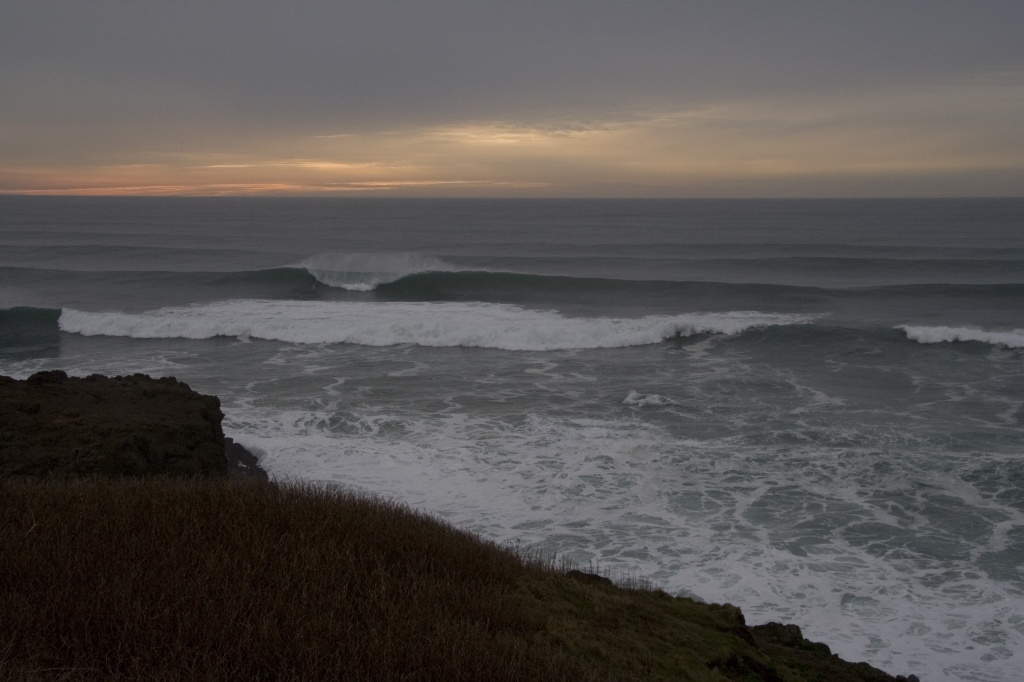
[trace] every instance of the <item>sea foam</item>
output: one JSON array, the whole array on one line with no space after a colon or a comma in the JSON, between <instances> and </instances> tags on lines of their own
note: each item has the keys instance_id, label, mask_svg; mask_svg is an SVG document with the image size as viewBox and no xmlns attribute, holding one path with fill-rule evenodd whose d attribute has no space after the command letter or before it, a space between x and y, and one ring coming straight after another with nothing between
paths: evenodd
<instances>
[{"instance_id":1,"label":"sea foam","mask_svg":"<svg viewBox=\"0 0 1024 682\"><path fill-rule=\"evenodd\" d=\"M58 323L64 332L138 338L172 338L203 339L221 336L270 340L303 344L346 343L373 346L408 344L438 347L479 347L518 351L535 351L623 347L658 343L668 338L707 334L737 334L756 327L810 323L814 316L755 312L696 313L636 318L570 318L551 311L531 310L505 304L475 303L398 303L260 300L234 300L184 307L171 307L135 314L115 312L88 312L64 309Z\"/></svg>"},{"instance_id":2,"label":"sea foam","mask_svg":"<svg viewBox=\"0 0 1024 682\"><path fill-rule=\"evenodd\" d=\"M961 342L972 341L1012 348L1024 348L1024 329L1016 329L1008 331L990 331L976 328L937 326L933 327L915 326L904 326L898 328L904 331L909 339L924 344L931 344L949 342Z\"/></svg>"},{"instance_id":3,"label":"sea foam","mask_svg":"<svg viewBox=\"0 0 1024 682\"><path fill-rule=\"evenodd\" d=\"M653 394L643 394L631 389L622 404L640 407L649 406L661 406L678 404L674 401L661 395Z\"/></svg>"}]
</instances>

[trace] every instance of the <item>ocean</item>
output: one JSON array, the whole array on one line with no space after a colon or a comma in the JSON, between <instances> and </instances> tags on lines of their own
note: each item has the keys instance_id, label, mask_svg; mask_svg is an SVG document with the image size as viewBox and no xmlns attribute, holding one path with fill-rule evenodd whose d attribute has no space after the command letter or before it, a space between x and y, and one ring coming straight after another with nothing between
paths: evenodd
<instances>
[{"instance_id":1,"label":"ocean","mask_svg":"<svg viewBox=\"0 0 1024 682\"><path fill-rule=\"evenodd\" d=\"M177 378L222 400L225 433L252 450L273 478L316 481L397 499L495 541L562 556L601 571L644 577L669 593L738 605L751 623L790 621L843 657L925 680L1017 681L1024 659L1024 200L430 200L306 198L73 198L0 196L0 373L22 379L39 370L63 369L74 375L146 373Z\"/></svg>"}]
</instances>

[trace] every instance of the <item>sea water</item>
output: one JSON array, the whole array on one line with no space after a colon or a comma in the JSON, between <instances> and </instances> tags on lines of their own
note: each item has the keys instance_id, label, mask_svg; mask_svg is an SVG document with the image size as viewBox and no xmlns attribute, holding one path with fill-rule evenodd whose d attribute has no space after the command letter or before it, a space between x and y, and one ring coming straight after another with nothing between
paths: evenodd
<instances>
[{"instance_id":1,"label":"sea water","mask_svg":"<svg viewBox=\"0 0 1024 682\"><path fill-rule=\"evenodd\" d=\"M927 680L1018 680L1024 638L1024 200L615 201L1 197L0 202L0 373L20 378L54 367L73 373L172 375L222 400L225 433L251 449L274 478L324 482L394 498L494 540L554 553L598 569L643 576L670 593L739 605L750 623L790 621L844 657Z\"/></svg>"}]
</instances>

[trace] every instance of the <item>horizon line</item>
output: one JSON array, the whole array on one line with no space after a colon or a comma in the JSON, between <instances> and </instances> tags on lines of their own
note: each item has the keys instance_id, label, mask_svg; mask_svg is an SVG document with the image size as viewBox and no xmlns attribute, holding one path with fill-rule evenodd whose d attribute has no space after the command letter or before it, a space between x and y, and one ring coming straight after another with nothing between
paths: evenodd
<instances>
[{"instance_id":1,"label":"horizon line","mask_svg":"<svg viewBox=\"0 0 1024 682\"><path fill-rule=\"evenodd\" d=\"M140 193L110 194L38 191L16 191L0 190L0 197L102 199L301 199L336 200L484 200L506 201L511 200L534 201L732 201L804 201L827 200L831 201L892 200L1022 200L1024 195L864 195L842 196L833 195L779 196L766 195L748 196L684 196L662 195L641 196L621 195L595 196L590 195L536 196L467 195L453 196L440 195L434 196L419 195L366 193L357 192L332 194L322 193L308 194L288 193L188 194L144 194Z\"/></svg>"}]
</instances>

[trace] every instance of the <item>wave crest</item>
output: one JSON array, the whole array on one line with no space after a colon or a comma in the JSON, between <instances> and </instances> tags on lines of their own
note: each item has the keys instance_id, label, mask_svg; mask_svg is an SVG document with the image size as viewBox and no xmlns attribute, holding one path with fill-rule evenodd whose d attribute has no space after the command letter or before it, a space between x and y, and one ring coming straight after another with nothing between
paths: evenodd
<instances>
[{"instance_id":1,"label":"wave crest","mask_svg":"<svg viewBox=\"0 0 1024 682\"><path fill-rule=\"evenodd\" d=\"M371 291L379 285L394 282L408 275L423 272L455 272L461 269L436 257L411 253L322 253L307 258L298 265L322 283L328 286L353 291Z\"/></svg>"},{"instance_id":2,"label":"wave crest","mask_svg":"<svg viewBox=\"0 0 1024 682\"><path fill-rule=\"evenodd\" d=\"M1008 331L989 331L975 328L939 326L931 327L905 325L898 328L904 331L909 339L924 344L971 341L1013 348L1024 348L1024 329L1016 329Z\"/></svg>"},{"instance_id":3,"label":"wave crest","mask_svg":"<svg viewBox=\"0 0 1024 682\"><path fill-rule=\"evenodd\" d=\"M553 312L530 310L506 304L474 303L390 303L311 301L233 300L187 307L164 308L139 314L63 310L58 324L64 332L138 338L173 338L202 339L220 336L261 339L303 344L346 343L373 346L408 344L439 347L477 347L519 351L536 351L624 347L657 343L669 338L705 334L737 334L755 327L809 323L813 316L754 312L702 313L636 318L569 318Z\"/></svg>"}]
</instances>

